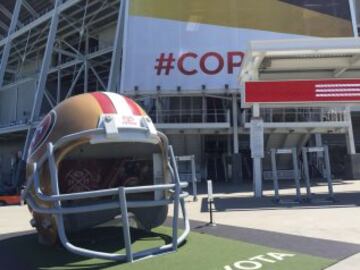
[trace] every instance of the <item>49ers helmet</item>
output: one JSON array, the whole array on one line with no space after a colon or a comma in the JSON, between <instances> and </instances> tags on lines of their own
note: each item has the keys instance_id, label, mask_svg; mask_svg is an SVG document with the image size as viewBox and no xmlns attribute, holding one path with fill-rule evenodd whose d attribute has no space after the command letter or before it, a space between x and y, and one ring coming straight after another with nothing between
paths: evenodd
<instances>
[{"instance_id":1,"label":"49ers helmet","mask_svg":"<svg viewBox=\"0 0 360 270\"><path fill-rule=\"evenodd\" d=\"M58 105L41 121L34 134L29 148L27 164L27 184L23 195L33 216L32 225L37 229L40 242L49 245L55 245L59 239L66 249L79 255L114 260L127 260L176 249L189 233L189 223L185 212L184 197L188 194L181 190L187 184L180 182L174 155L165 135L156 130L150 118L139 105L127 97L107 92L94 92L71 97ZM121 213L126 254L112 254L78 247L69 242L67 233L82 230L102 223L112 219ZM167 216L168 206L174 202L173 229L173 243L161 247L136 253L131 253L131 242L129 228L128 212L133 213L143 228L149 229L162 225ZM181 208L185 223L185 231L181 236L177 237L177 229L179 210Z\"/></svg>"}]
</instances>

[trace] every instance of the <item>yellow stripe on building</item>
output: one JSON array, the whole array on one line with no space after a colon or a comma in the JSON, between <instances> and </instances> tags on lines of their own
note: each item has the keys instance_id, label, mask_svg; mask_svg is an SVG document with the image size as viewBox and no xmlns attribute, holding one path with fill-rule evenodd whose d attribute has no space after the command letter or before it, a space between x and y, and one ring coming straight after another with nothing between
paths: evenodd
<instances>
[{"instance_id":1,"label":"yellow stripe on building","mask_svg":"<svg viewBox=\"0 0 360 270\"><path fill-rule=\"evenodd\" d=\"M173 20L187 22L199 23L239 28L246 28L269 31L323 37L338 37L353 36L352 25L350 21L299 7L275 0L183 0L179 1L171 0L131 0L130 15Z\"/></svg>"}]
</instances>

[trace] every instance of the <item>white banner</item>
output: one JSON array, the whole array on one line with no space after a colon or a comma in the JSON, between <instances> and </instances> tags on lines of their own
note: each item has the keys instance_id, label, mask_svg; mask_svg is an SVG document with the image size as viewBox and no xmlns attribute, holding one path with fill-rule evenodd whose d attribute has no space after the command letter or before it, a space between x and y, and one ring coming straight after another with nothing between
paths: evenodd
<instances>
[{"instance_id":1,"label":"white banner","mask_svg":"<svg viewBox=\"0 0 360 270\"><path fill-rule=\"evenodd\" d=\"M123 79L121 88L127 93L133 93L136 88L139 93L156 92L160 87L161 91L193 90L202 90L204 86L206 89L223 91L227 87L231 89L239 89L238 77L240 72L240 68L249 40L284 39L300 37L304 36L230 27L152 18L139 16L129 16L126 39Z\"/></svg>"}]
</instances>

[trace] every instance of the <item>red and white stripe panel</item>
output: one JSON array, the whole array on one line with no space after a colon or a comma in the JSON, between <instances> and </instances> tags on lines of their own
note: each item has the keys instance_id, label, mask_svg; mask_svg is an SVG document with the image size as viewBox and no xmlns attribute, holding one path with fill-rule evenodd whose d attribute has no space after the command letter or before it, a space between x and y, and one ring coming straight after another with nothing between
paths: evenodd
<instances>
[{"instance_id":1,"label":"red and white stripe panel","mask_svg":"<svg viewBox=\"0 0 360 270\"><path fill-rule=\"evenodd\" d=\"M360 80L303 80L301 81L267 81L247 82L245 85L245 103L297 103L320 102L329 102L333 103L340 102L347 102L351 103L356 102L360 102Z\"/></svg>"},{"instance_id":2,"label":"red and white stripe panel","mask_svg":"<svg viewBox=\"0 0 360 270\"><path fill-rule=\"evenodd\" d=\"M314 87L316 87L316 97L359 97L360 95L360 84L318 84Z\"/></svg>"},{"instance_id":3,"label":"red and white stripe panel","mask_svg":"<svg viewBox=\"0 0 360 270\"><path fill-rule=\"evenodd\" d=\"M99 121L99 127L104 127L105 119L108 115L111 115L111 119L113 119L113 124L118 128L142 128L147 127L153 135L157 133L157 132L153 124L150 119L142 108L138 104L128 97L113 93L105 92L94 92L90 94L97 100L97 101L102 110L102 114ZM146 121L141 120L145 117ZM114 129L114 134L117 133Z\"/></svg>"},{"instance_id":4,"label":"red and white stripe panel","mask_svg":"<svg viewBox=\"0 0 360 270\"><path fill-rule=\"evenodd\" d=\"M140 106L130 98L118 94L107 92L94 92L90 93L95 97L99 104L104 114L117 114L129 116L142 116L147 115Z\"/></svg>"}]
</instances>

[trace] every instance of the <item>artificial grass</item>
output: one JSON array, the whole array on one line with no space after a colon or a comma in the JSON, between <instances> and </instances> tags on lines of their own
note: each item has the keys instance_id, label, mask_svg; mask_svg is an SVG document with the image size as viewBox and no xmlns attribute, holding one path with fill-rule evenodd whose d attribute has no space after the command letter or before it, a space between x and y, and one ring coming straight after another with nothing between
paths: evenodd
<instances>
[{"instance_id":1,"label":"artificial grass","mask_svg":"<svg viewBox=\"0 0 360 270\"><path fill-rule=\"evenodd\" d=\"M261 262L263 268L254 268L250 265L245 265L251 269L288 270L321 270L335 262L332 260L266 247L200 233L192 232L184 245L179 248L177 252L131 263L112 262L95 259L90 259L74 255L60 247L54 248L44 247L37 243L36 235L20 236L5 240L0 242L0 252L6 248L6 256L13 256L15 260L21 261L27 267L23 269L36 269L69 270L78 269L95 270L100 269L113 270L117 269L128 270L165 270L201 269L212 270L226 269L225 266L229 266L229 269L241 269L234 266L235 262L248 260L253 257L271 252L287 253L296 254L292 257L287 257L275 263ZM97 228L85 233L91 234L90 241L82 235L73 238L74 242L84 247L89 247L103 251L112 252L123 250L121 227L109 227L107 228ZM137 251L171 242L171 229L167 227L160 227L150 233L135 229L132 230L133 250Z\"/></svg>"}]
</instances>

